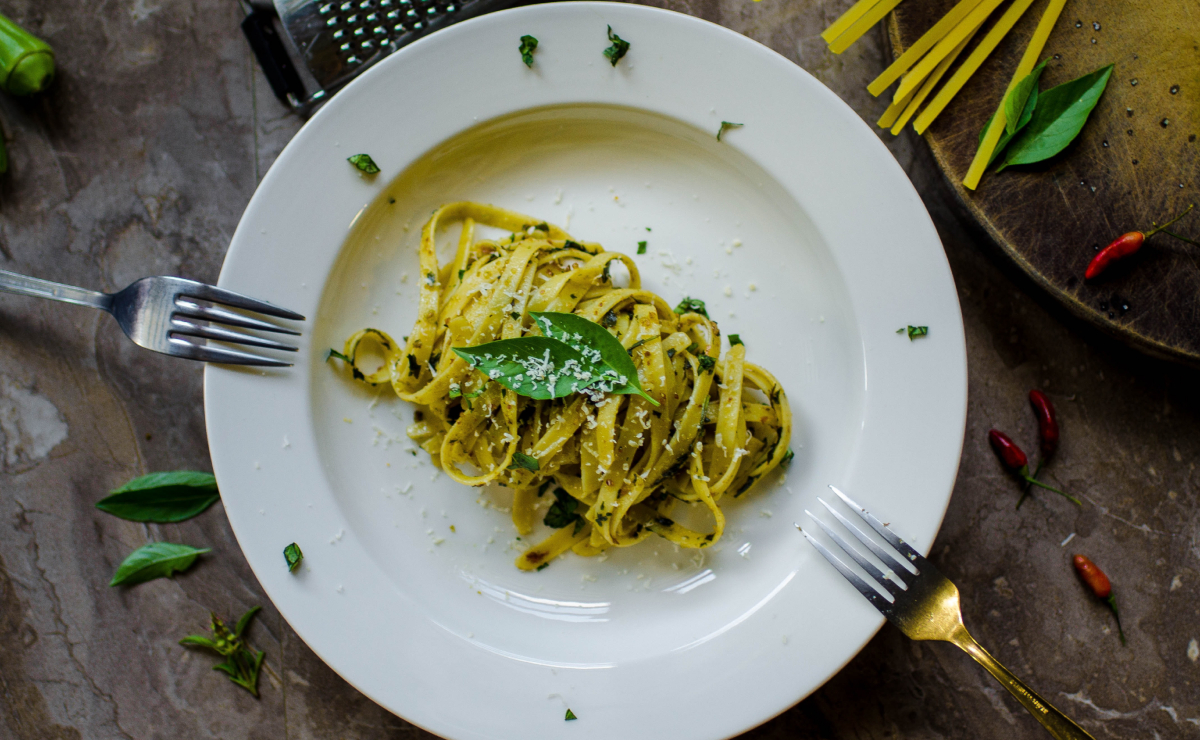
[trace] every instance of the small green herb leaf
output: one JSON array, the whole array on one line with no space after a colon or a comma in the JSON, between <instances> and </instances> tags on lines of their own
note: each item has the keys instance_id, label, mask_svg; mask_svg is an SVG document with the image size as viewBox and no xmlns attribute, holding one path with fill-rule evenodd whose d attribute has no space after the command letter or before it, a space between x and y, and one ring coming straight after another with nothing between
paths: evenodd
<instances>
[{"instance_id":1,"label":"small green herb leaf","mask_svg":"<svg viewBox=\"0 0 1200 740\"><path fill-rule=\"evenodd\" d=\"M543 570L549 566L549 563L543 563L537 567L536 570L539 571Z\"/></svg>"},{"instance_id":2,"label":"small green herb leaf","mask_svg":"<svg viewBox=\"0 0 1200 740\"><path fill-rule=\"evenodd\" d=\"M790 447L780 461L780 466L787 467L791 464L795 456L794 452Z\"/></svg>"},{"instance_id":3,"label":"small green herb leaf","mask_svg":"<svg viewBox=\"0 0 1200 740\"><path fill-rule=\"evenodd\" d=\"M148 544L136 550L127 557L117 569L109 585L111 586L136 584L162 577L171 577L174 573L186 571L200 554L210 552L209 548L197 549L186 545L160 542Z\"/></svg>"},{"instance_id":4,"label":"small green herb leaf","mask_svg":"<svg viewBox=\"0 0 1200 740\"><path fill-rule=\"evenodd\" d=\"M520 452L514 452L512 462L508 467L509 470L513 470L524 469L533 472L537 472L540 468L538 460L533 457Z\"/></svg>"},{"instance_id":5,"label":"small green herb leaf","mask_svg":"<svg viewBox=\"0 0 1200 740\"><path fill-rule=\"evenodd\" d=\"M368 174L377 174L381 170L368 154L362 153L353 155L347 160L363 173Z\"/></svg>"},{"instance_id":6,"label":"small green herb leaf","mask_svg":"<svg viewBox=\"0 0 1200 740\"><path fill-rule=\"evenodd\" d=\"M613 67L617 66L618 61L625 56L630 47L630 43L622 39L616 34L612 30L611 26L608 26L607 36L612 45L605 49L603 53L610 61Z\"/></svg>"},{"instance_id":7,"label":"small green herb leaf","mask_svg":"<svg viewBox=\"0 0 1200 740\"><path fill-rule=\"evenodd\" d=\"M674 311L676 314L693 313L697 313L708 319L705 302L703 300L686 297L675 307Z\"/></svg>"},{"instance_id":8,"label":"small green herb leaf","mask_svg":"<svg viewBox=\"0 0 1200 740\"><path fill-rule=\"evenodd\" d=\"M715 366L716 360L707 354L703 354L699 356L699 365L701 372L710 372Z\"/></svg>"},{"instance_id":9,"label":"small green herb leaf","mask_svg":"<svg viewBox=\"0 0 1200 740\"><path fill-rule=\"evenodd\" d=\"M565 715L565 721L570 721L578 719L576 715L572 712L572 710L568 708Z\"/></svg>"},{"instance_id":10,"label":"small green herb leaf","mask_svg":"<svg viewBox=\"0 0 1200 740\"><path fill-rule=\"evenodd\" d=\"M928 326L919 326L907 325L907 335L910 340L911 341L918 337L926 336L929 331Z\"/></svg>"},{"instance_id":11,"label":"small green herb leaf","mask_svg":"<svg viewBox=\"0 0 1200 740\"><path fill-rule=\"evenodd\" d=\"M745 124L726 121L722 121L716 136L717 141L721 141L723 133L730 129L742 127Z\"/></svg>"},{"instance_id":12,"label":"small green herb leaf","mask_svg":"<svg viewBox=\"0 0 1200 740\"><path fill-rule=\"evenodd\" d=\"M1040 162L1057 154L1069 145L1078 135L1105 89L1113 69L1113 64L1041 93L1029 124L1007 147L1004 159L997 172L1011 165Z\"/></svg>"},{"instance_id":13,"label":"small green herb leaf","mask_svg":"<svg viewBox=\"0 0 1200 740\"><path fill-rule=\"evenodd\" d=\"M559 529L574 524L581 526L583 521L577 511L580 502L560 487L553 492L556 499L543 519L545 525L552 528Z\"/></svg>"},{"instance_id":14,"label":"small green herb leaf","mask_svg":"<svg viewBox=\"0 0 1200 740\"><path fill-rule=\"evenodd\" d=\"M743 342L738 334L728 334L728 340L731 347L735 345L743 345Z\"/></svg>"},{"instance_id":15,"label":"small green herb leaf","mask_svg":"<svg viewBox=\"0 0 1200 740\"><path fill-rule=\"evenodd\" d=\"M627 351L613 335L601 326L575 314L552 312L532 312L532 316L545 335L570 345L593 365L614 371L618 377L609 392L616 394L637 394L658 405L640 386L637 370Z\"/></svg>"},{"instance_id":16,"label":"small green herb leaf","mask_svg":"<svg viewBox=\"0 0 1200 740\"><path fill-rule=\"evenodd\" d=\"M647 250L647 241L638 241L637 254L640 255L646 254Z\"/></svg>"},{"instance_id":17,"label":"small green herb leaf","mask_svg":"<svg viewBox=\"0 0 1200 740\"><path fill-rule=\"evenodd\" d=\"M326 362L332 358L336 358L347 363L352 363L351 359L342 353L334 349L330 348L327 352L325 359Z\"/></svg>"},{"instance_id":18,"label":"small green herb leaf","mask_svg":"<svg viewBox=\"0 0 1200 740\"><path fill-rule=\"evenodd\" d=\"M298 545L293 542L285 547L283 552L289 571L294 572L299 566L304 557L302 552Z\"/></svg>"},{"instance_id":19,"label":"small green herb leaf","mask_svg":"<svg viewBox=\"0 0 1200 740\"><path fill-rule=\"evenodd\" d=\"M96 504L96 508L128 521L166 523L184 521L201 513L219 499L215 477L208 473L191 471L178 471L150 474L135 479L118 488Z\"/></svg>"},{"instance_id":20,"label":"small green herb leaf","mask_svg":"<svg viewBox=\"0 0 1200 740\"><path fill-rule=\"evenodd\" d=\"M520 37L521 43L519 49L522 59L526 66L532 68L534 61L533 54L538 46L538 39L530 35L524 35Z\"/></svg>"}]
</instances>

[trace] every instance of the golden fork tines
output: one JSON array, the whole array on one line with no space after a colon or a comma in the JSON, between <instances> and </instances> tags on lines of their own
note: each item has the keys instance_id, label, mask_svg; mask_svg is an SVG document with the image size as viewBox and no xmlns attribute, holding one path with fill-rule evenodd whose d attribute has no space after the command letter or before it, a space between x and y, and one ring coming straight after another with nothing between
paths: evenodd
<instances>
[{"instance_id":1,"label":"golden fork tines","mask_svg":"<svg viewBox=\"0 0 1200 740\"><path fill-rule=\"evenodd\" d=\"M1043 699L1003 666L972 638L963 624L958 589L928 561L878 520L835 487L829 487L895 550L884 547L822 499L818 499L833 516L886 566L895 570L885 574L833 529L810 512L806 512L846 554L850 556L873 580L891 596L891 601L845 564L826 547L796 525L811 544L885 616L907 636L915 640L943 640L960 647L991 673L1054 737L1060 740L1095 740L1092 736Z\"/></svg>"}]
</instances>

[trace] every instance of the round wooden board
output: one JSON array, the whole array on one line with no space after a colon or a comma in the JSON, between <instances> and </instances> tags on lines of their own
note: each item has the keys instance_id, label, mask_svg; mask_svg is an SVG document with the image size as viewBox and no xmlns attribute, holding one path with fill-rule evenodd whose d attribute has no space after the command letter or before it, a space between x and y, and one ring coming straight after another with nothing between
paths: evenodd
<instances>
[{"instance_id":1,"label":"round wooden board","mask_svg":"<svg viewBox=\"0 0 1200 740\"><path fill-rule=\"evenodd\" d=\"M1118 0L1069 0L1046 46L1042 58L1052 58L1040 80L1043 91L1111 63L1116 65L1106 90L1079 137L1066 150L1046 163L987 173L974 193L960 185L975 153L981 128L996 108L1047 2L1038 0L925 134L934 155L963 203L1018 266L1080 317L1145 351L1200 366L1200 249L1160 233L1149 240L1137 255L1092 283L1082 280L1085 267L1096 251L1124 232L1148 229L1200 200L1197 190L1200 106L1200 4ZM956 0L907 0L888 19L893 52L897 57L948 11ZM1172 230L1200 241L1199 208ZM895 87L882 94L890 100Z\"/></svg>"}]
</instances>

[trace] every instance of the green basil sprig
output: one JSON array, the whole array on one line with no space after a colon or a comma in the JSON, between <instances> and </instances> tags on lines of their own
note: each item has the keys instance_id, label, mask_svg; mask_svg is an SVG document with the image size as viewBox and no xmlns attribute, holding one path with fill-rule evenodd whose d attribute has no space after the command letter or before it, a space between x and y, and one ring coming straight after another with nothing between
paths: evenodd
<instances>
[{"instance_id":1,"label":"green basil sprig","mask_svg":"<svg viewBox=\"0 0 1200 740\"><path fill-rule=\"evenodd\" d=\"M183 521L200 514L220 498L215 478L212 474L193 471L176 471L145 475L128 482L97 503L96 508L126 520L140 522L171 523Z\"/></svg>"},{"instance_id":2,"label":"green basil sprig","mask_svg":"<svg viewBox=\"0 0 1200 740\"><path fill-rule=\"evenodd\" d=\"M232 631L214 613L210 613L213 638L197 635L190 635L180 640L180 645L201 647L211 650L227 659L213 667L225 673L231 681L258 697L257 684L262 663L266 653L250 648L245 641L244 633L251 619L262 607L254 606L241 617Z\"/></svg>"},{"instance_id":3,"label":"green basil sprig","mask_svg":"<svg viewBox=\"0 0 1200 740\"><path fill-rule=\"evenodd\" d=\"M620 394L642 395L657 405L640 387L635 366L620 342L601 326L572 314L545 312L532 314L546 336L529 336L495 341L472 347L453 348L454 352L497 383L523 396L540 400L558 398L586 390Z\"/></svg>"},{"instance_id":4,"label":"green basil sprig","mask_svg":"<svg viewBox=\"0 0 1200 740\"><path fill-rule=\"evenodd\" d=\"M598 360L624 378L625 382L614 386L610 392L616 394L637 394L659 405L641 388L636 367L629 354L618 340L608 331L599 325L575 314L555 312L532 312L531 315L544 334L567 344L593 362Z\"/></svg>"},{"instance_id":5,"label":"green basil sprig","mask_svg":"<svg viewBox=\"0 0 1200 740\"><path fill-rule=\"evenodd\" d=\"M1046 160L1062 151L1078 136L1105 89L1113 69L1112 64L1088 74L1040 93L1036 93L1036 78L1032 83L1013 135L1006 129L993 156L994 161L1003 150L1004 155L997 172L1013 165L1030 164ZM1016 110L1016 99L1005 99L1006 116L1010 108ZM1040 73L1036 68L1030 77ZM1018 84L1018 88L1026 83L1027 79Z\"/></svg>"},{"instance_id":6,"label":"green basil sprig","mask_svg":"<svg viewBox=\"0 0 1200 740\"><path fill-rule=\"evenodd\" d=\"M210 552L210 548L198 549L186 545L162 542L157 542L142 546L129 555L118 568L110 582L109 586L132 585L162 577L171 577L174 573L186 571L200 554Z\"/></svg>"},{"instance_id":7,"label":"green basil sprig","mask_svg":"<svg viewBox=\"0 0 1200 740\"><path fill-rule=\"evenodd\" d=\"M630 42L623 40L619 35L615 34L609 25L607 31L608 39L613 44L604 50L604 56L610 60L612 66L616 67L620 59L623 58L630 48Z\"/></svg>"}]
</instances>

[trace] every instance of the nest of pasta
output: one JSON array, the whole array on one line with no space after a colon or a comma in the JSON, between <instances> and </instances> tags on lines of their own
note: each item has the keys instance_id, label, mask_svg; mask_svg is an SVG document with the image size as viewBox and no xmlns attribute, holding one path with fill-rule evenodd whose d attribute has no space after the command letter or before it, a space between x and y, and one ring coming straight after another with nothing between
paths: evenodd
<instances>
[{"instance_id":1,"label":"nest of pasta","mask_svg":"<svg viewBox=\"0 0 1200 740\"><path fill-rule=\"evenodd\" d=\"M341 354L355 378L370 384L389 383L399 397L419 407L408 433L451 478L470 487L497 483L513 492L512 520L521 535L532 532L541 501L552 502L542 521L557 531L516 558L518 568L539 569L569 549L584 557L660 535L684 548L705 548L719 542L726 522L719 501L744 494L789 456L791 421L786 394L771 373L745 360L746 346L733 343L722 356L720 331L700 301L687 299L674 308L658 295L642 289L636 263L626 255L574 239L562 229L519 213L462 201L440 207L423 228L420 251L421 282L418 317L403 346L378 329L364 329L349 337ZM537 317L573 314L607 330L631 359L637 378L625 379L637 392L613 390L614 381L552 398L523 396L455 350L543 335L550 326ZM438 265L434 236L455 222L463 225L456 253L449 264ZM695 529L676 521L679 506L703 507L712 526ZM496 227L512 234L499 240L476 239L476 226ZM357 363L368 351L385 359L379 369L364 373ZM614 285L611 267L619 260L630 275L625 288Z\"/></svg>"}]
</instances>

